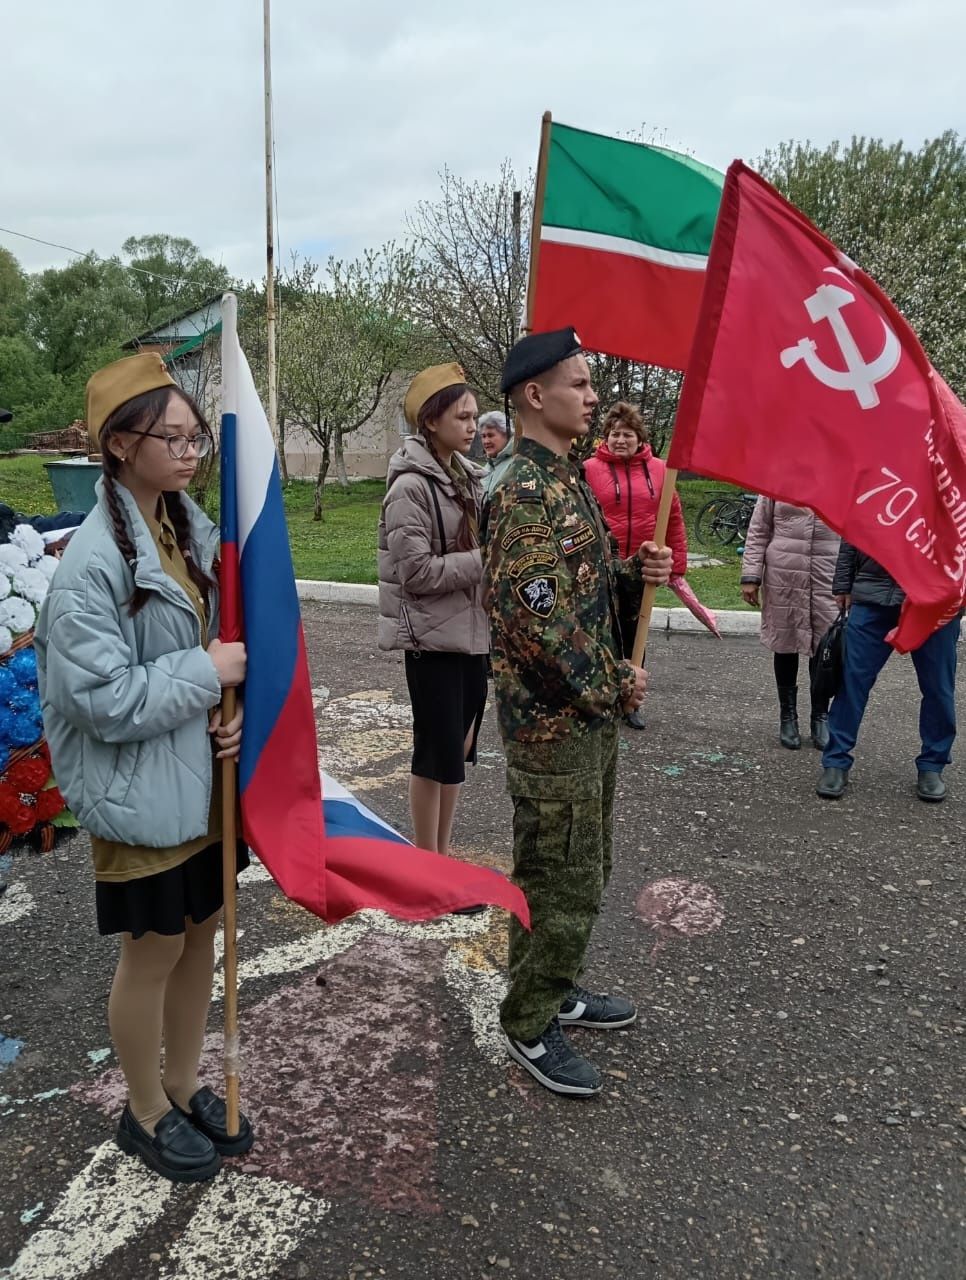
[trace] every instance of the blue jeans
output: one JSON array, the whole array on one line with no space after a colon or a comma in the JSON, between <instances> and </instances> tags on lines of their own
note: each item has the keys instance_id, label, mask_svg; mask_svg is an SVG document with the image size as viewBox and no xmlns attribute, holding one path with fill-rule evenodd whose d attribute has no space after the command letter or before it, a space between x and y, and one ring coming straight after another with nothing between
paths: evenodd
<instances>
[{"instance_id":1,"label":"blue jeans","mask_svg":"<svg viewBox=\"0 0 966 1280\"><path fill-rule=\"evenodd\" d=\"M901 606L853 604L849 613L845 636L846 650L842 684L832 703L828 718L829 743L822 756L823 766L849 770L853 763L853 750L870 693L878 675L894 650L884 639L897 623ZM933 633L911 656L922 695L919 722L922 750L916 761L917 770L940 772L950 761L950 752L956 734L955 683L960 620L955 619Z\"/></svg>"}]
</instances>

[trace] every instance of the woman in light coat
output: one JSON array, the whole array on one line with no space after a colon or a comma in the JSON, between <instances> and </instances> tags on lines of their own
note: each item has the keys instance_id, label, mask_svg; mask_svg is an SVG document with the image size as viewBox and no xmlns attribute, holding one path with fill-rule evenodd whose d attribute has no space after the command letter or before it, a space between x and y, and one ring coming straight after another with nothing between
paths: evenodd
<instances>
[{"instance_id":1,"label":"woman in light coat","mask_svg":"<svg viewBox=\"0 0 966 1280\"><path fill-rule=\"evenodd\" d=\"M514 442L509 421L506 415L499 411L489 411L480 417L478 425L482 446L487 460L484 466L484 478L483 482L484 502L488 503L492 497L493 492L502 479L511 462L514 451Z\"/></svg>"},{"instance_id":2,"label":"woman in light coat","mask_svg":"<svg viewBox=\"0 0 966 1280\"><path fill-rule=\"evenodd\" d=\"M477 738L485 706L489 624L481 603L482 563L479 534L482 496L481 469L465 457L475 439L477 402L458 364L427 368L412 380L404 402L405 416L413 431L390 461L378 535L379 645L384 650L404 649L407 683L412 704L414 743L410 783L410 805L415 842L421 847L447 854L466 761L475 763Z\"/></svg>"},{"instance_id":3,"label":"woman in light coat","mask_svg":"<svg viewBox=\"0 0 966 1280\"><path fill-rule=\"evenodd\" d=\"M87 387L87 425L103 459L97 505L69 542L42 607L35 635L44 726L59 787L91 840L99 932L121 934L120 955L108 1006L111 1036L129 1092L117 1132L117 1144L169 1180L188 1183L214 1177L224 1155L240 1155L253 1145L253 1128L243 1115L237 1135L228 1136L225 1102L198 1080L214 967L214 942L222 907L220 763L239 754L242 715L221 724L220 691L245 679L245 645L217 641L218 589L212 565L218 550L218 530L185 493L201 459L212 450L212 434L193 401L176 386L159 355L146 353L115 362L92 376Z\"/></svg>"},{"instance_id":4,"label":"woman in light coat","mask_svg":"<svg viewBox=\"0 0 966 1280\"><path fill-rule=\"evenodd\" d=\"M800 653L813 657L822 637L839 612L832 594L832 580L841 538L809 510L759 496L749 527L742 562L741 591L746 603L761 606L761 643L774 653L774 669L780 708L780 743L789 750L801 748L797 711L797 687ZM827 704L811 703L810 734L814 748L823 750L828 743Z\"/></svg>"}]
</instances>

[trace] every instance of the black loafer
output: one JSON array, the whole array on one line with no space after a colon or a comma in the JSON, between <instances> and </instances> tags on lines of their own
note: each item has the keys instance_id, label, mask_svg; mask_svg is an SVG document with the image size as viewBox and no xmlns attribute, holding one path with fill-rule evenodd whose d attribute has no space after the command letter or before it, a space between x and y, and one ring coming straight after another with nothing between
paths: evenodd
<instances>
[{"instance_id":1,"label":"black loafer","mask_svg":"<svg viewBox=\"0 0 966 1280\"><path fill-rule=\"evenodd\" d=\"M916 791L919 798L924 801L935 803L943 801L946 795L946 786L939 771L919 771L918 774Z\"/></svg>"},{"instance_id":2,"label":"black loafer","mask_svg":"<svg viewBox=\"0 0 966 1280\"><path fill-rule=\"evenodd\" d=\"M254 1131L250 1122L243 1114L239 1113L239 1132L231 1137L227 1131L227 1107L225 1101L217 1096L208 1086L202 1086L189 1100L188 1110L181 1112L196 1130L210 1141L217 1152L224 1156L235 1156L243 1154L250 1150L254 1142Z\"/></svg>"},{"instance_id":3,"label":"black loafer","mask_svg":"<svg viewBox=\"0 0 966 1280\"><path fill-rule=\"evenodd\" d=\"M163 1177L176 1182L194 1182L208 1180L218 1172L221 1166L221 1159L211 1140L198 1130L179 1109L173 1108L158 1121L153 1137L139 1124L126 1103L115 1138L119 1146L125 1153L139 1156L148 1166Z\"/></svg>"}]
</instances>

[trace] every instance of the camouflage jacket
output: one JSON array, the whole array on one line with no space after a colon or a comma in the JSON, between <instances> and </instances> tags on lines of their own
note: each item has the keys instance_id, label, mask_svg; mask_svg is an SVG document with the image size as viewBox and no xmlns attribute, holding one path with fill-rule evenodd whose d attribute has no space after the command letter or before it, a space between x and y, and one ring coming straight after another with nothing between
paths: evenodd
<instances>
[{"instance_id":1,"label":"camouflage jacket","mask_svg":"<svg viewBox=\"0 0 966 1280\"><path fill-rule=\"evenodd\" d=\"M487 523L484 565L484 604L490 615L492 663L500 729L505 741L547 741L585 732L614 719L635 681L629 664L621 659L618 614L618 590L626 603L639 602L643 585L636 557L622 562L594 497L578 465L525 437L493 494Z\"/></svg>"}]
</instances>

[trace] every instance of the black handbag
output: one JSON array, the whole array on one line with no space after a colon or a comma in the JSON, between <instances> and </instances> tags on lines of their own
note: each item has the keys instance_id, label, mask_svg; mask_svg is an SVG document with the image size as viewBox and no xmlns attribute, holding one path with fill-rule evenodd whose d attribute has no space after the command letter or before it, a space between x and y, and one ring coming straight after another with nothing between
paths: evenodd
<instances>
[{"instance_id":1,"label":"black handbag","mask_svg":"<svg viewBox=\"0 0 966 1280\"><path fill-rule=\"evenodd\" d=\"M847 612L842 610L823 636L812 661L811 680L811 693L813 703L826 705L837 693L841 685L844 668L845 656Z\"/></svg>"}]
</instances>

